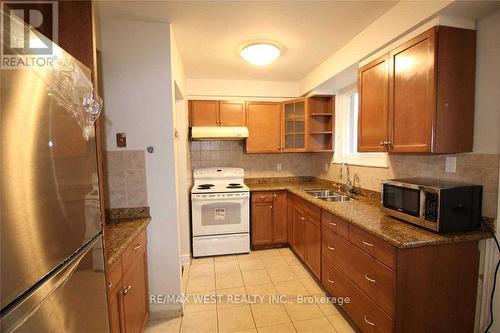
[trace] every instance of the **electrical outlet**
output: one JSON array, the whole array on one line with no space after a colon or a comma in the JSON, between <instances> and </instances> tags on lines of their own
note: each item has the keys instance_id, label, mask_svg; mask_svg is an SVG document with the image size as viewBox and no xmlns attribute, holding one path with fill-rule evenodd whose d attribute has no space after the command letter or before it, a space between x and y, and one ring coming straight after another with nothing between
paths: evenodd
<instances>
[{"instance_id":1,"label":"electrical outlet","mask_svg":"<svg viewBox=\"0 0 500 333\"><path fill-rule=\"evenodd\" d=\"M450 173L455 173L456 171L456 164L457 158L455 157L446 157L445 168L445 172Z\"/></svg>"},{"instance_id":2,"label":"electrical outlet","mask_svg":"<svg viewBox=\"0 0 500 333\"><path fill-rule=\"evenodd\" d=\"M326 163L324 165L324 170L326 173L329 169L329 165L330 164Z\"/></svg>"},{"instance_id":3,"label":"electrical outlet","mask_svg":"<svg viewBox=\"0 0 500 333\"><path fill-rule=\"evenodd\" d=\"M277 171L282 171L282 164L280 163L279 162L276 166Z\"/></svg>"}]
</instances>

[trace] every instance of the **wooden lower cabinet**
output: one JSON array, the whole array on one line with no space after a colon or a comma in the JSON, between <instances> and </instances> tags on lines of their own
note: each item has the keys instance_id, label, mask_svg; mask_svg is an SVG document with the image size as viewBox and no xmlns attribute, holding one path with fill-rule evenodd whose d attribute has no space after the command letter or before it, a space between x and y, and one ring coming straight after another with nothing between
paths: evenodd
<instances>
[{"instance_id":1,"label":"wooden lower cabinet","mask_svg":"<svg viewBox=\"0 0 500 333\"><path fill-rule=\"evenodd\" d=\"M308 218L306 222L305 243L305 262L308 267L315 276L320 280L321 272L321 226L320 221L312 220Z\"/></svg>"},{"instance_id":2,"label":"wooden lower cabinet","mask_svg":"<svg viewBox=\"0 0 500 333\"><path fill-rule=\"evenodd\" d=\"M305 215L302 209L298 206L292 203L292 235L291 246L295 253L304 261L305 259L305 251L306 247L305 245L306 239L305 234L306 228L305 219Z\"/></svg>"},{"instance_id":3,"label":"wooden lower cabinet","mask_svg":"<svg viewBox=\"0 0 500 333\"><path fill-rule=\"evenodd\" d=\"M287 191L266 191L262 192L252 192L251 232L251 242L253 247L269 247L286 245L288 241L287 196Z\"/></svg>"},{"instance_id":4,"label":"wooden lower cabinet","mask_svg":"<svg viewBox=\"0 0 500 333\"><path fill-rule=\"evenodd\" d=\"M346 239L344 227L335 229L325 222L322 226L322 248L321 281L323 286L333 297L350 297L350 302L341 306L362 332L472 332L474 328L477 280L479 265L478 241L474 241L404 249L396 248L383 240L351 224L343 222L349 225Z\"/></svg>"},{"instance_id":5,"label":"wooden lower cabinet","mask_svg":"<svg viewBox=\"0 0 500 333\"><path fill-rule=\"evenodd\" d=\"M143 332L146 323L149 317L149 301L147 255L146 244L147 246L146 230L143 230L132 242L121 257L113 265L107 269L108 291L108 308L111 332L119 332L134 333Z\"/></svg>"},{"instance_id":6,"label":"wooden lower cabinet","mask_svg":"<svg viewBox=\"0 0 500 333\"><path fill-rule=\"evenodd\" d=\"M295 196L291 202L292 205L291 214L293 228L292 235L292 242L291 246L295 253L300 257L315 276L320 280L321 274L321 220L320 209Z\"/></svg>"}]
</instances>

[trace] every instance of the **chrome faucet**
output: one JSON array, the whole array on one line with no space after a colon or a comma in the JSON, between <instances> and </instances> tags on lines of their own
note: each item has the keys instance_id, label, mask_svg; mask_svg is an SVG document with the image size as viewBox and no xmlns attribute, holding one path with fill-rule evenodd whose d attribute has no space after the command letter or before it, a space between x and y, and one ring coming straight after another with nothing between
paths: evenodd
<instances>
[{"instance_id":1,"label":"chrome faucet","mask_svg":"<svg viewBox=\"0 0 500 333\"><path fill-rule=\"evenodd\" d=\"M338 174L338 179L342 179L343 177L343 169L344 165L346 169L346 191L349 195L353 195L354 193L354 187L351 181L350 176L349 164L345 162L343 162L340 167L339 176Z\"/></svg>"}]
</instances>

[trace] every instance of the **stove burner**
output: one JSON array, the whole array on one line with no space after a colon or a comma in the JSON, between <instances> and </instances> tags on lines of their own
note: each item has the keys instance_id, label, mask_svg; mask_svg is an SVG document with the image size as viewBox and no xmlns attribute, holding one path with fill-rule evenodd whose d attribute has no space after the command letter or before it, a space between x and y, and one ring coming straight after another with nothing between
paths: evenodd
<instances>
[{"instance_id":1,"label":"stove burner","mask_svg":"<svg viewBox=\"0 0 500 333\"><path fill-rule=\"evenodd\" d=\"M243 186L239 184L228 184L230 185L226 186L226 188L231 189L235 189L242 188Z\"/></svg>"},{"instance_id":2,"label":"stove burner","mask_svg":"<svg viewBox=\"0 0 500 333\"><path fill-rule=\"evenodd\" d=\"M230 183L227 185L232 186L239 186L242 184L238 183Z\"/></svg>"},{"instance_id":3,"label":"stove burner","mask_svg":"<svg viewBox=\"0 0 500 333\"><path fill-rule=\"evenodd\" d=\"M209 189L215 186L214 185L214 184L200 184L198 187L198 189Z\"/></svg>"}]
</instances>

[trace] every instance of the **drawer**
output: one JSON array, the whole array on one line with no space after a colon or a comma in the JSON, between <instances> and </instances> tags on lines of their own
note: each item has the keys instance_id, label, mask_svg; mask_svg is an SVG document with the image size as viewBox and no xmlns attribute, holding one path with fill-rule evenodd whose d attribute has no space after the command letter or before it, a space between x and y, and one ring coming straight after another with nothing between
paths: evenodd
<instances>
[{"instance_id":1,"label":"drawer","mask_svg":"<svg viewBox=\"0 0 500 333\"><path fill-rule=\"evenodd\" d=\"M327 269L330 287L325 289L331 290L331 294L336 297L344 297L344 302L342 307L356 324L362 332L369 333L384 333L393 331L393 320L379 307L356 286L340 271L335 266L331 266ZM346 297L350 298L347 304Z\"/></svg>"},{"instance_id":2,"label":"drawer","mask_svg":"<svg viewBox=\"0 0 500 333\"><path fill-rule=\"evenodd\" d=\"M395 270L396 264L396 248L388 243L377 237L352 225L349 225L349 241L364 251L377 259L389 267Z\"/></svg>"},{"instance_id":3,"label":"drawer","mask_svg":"<svg viewBox=\"0 0 500 333\"><path fill-rule=\"evenodd\" d=\"M348 223L345 221L323 210L321 218L322 224L324 226L331 229L333 231L338 234L342 237L346 239L348 239Z\"/></svg>"},{"instance_id":4,"label":"drawer","mask_svg":"<svg viewBox=\"0 0 500 333\"><path fill-rule=\"evenodd\" d=\"M321 221L321 209L318 207L298 197L295 197L294 204L298 206L302 209L303 209L304 213L308 218L309 220L318 222Z\"/></svg>"},{"instance_id":5,"label":"drawer","mask_svg":"<svg viewBox=\"0 0 500 333\"><path fill-rule=\"evenodd\" d=\"M361 290L391 317L394 317L395 281L395 272L346 240L337 236L335 260L334 265L342 272Z\"/></svg>"},{"instance_id":6,"label":"drawer","mask_svg":"<svg viewBox=\"0 0 500 333\"><path fill-rule=\"evenodd\" d=\"M324 259L328 260L332 265L335 264L335 254L339 236L330 229L323 226L322 227L322 252Z\"/></svg>"},{"instance_id":7,"label":"drawer","mask_svg":"<svg viewBox=\"0 0 500 333\"><path fill-rule=\"evenodd\" d=\"M334 293L334 279L333 264L325 257L323 257L321 267L322 265L321 274L321 282L324 288L329 294L333 295Z\"/></svg>"},{"instance_id":8,"label":"drawer","mask_svg":"<svg viewBox=\"0 0 500 333\"><path fill-rule=\"evenodd\" d=\"M271 202L273 202L273 192L256 192L252 193L252 203Z\"/></svg>"},{"instance_id":9,"label":"drawer","mask_svg":"<svg viewBox=\"0 0 500 333\"><path fill-rule=\"evenodd\" d=\"M121 256L115 263L107 268L107 284L108 292L112 291L118 284L118 283L121 279L123 275L122 265L122 261Z\"/></svg>"},{"instance_id":10,"label":"drawer","mask_svg":"<svg viewBox=\"0 0 500 333\"><path fill-rule=\"evenodd\" d=\"M125 274L138 256L142 254L146 250L147 242L147 234L145 228L131 243L122 256L122 260L123 272Z\"/></svg>"}]
</instances>

